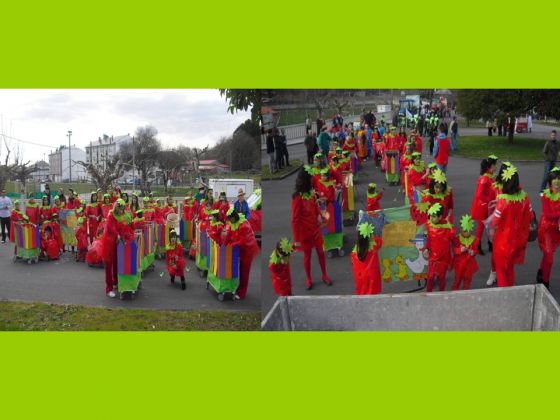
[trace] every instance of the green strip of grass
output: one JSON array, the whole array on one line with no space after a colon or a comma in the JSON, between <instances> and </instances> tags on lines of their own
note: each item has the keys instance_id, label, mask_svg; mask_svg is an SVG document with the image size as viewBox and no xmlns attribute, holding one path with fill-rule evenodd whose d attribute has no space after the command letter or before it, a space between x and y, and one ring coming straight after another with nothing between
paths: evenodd
<instances>
[{"instance_id":1,"label":"green strip of grass","mask_svg":"<svg viewBox=\"0 0 560 420\"><path fill-rule=\"evenodd\" d=\"M221 311L173 311L134 309L114 309L73 305L61 305L38 303L30 303L7 301L0 301L0 330L9 331L159 331L235 331L260 330L261 312Z\"/></svg>"},{"instance_id":2,"label":"green strip of grass","mask_svg":"<svg viewBox=\"0 0 560 420\"><path fill-rule=\"evenodd\" d=\"M301 167L302 163L300 160L292 159L289 167L284 167L283 169L272 174L269 171L268 164L262 166L262 180L268 180L281 179L287 175L292 173Z\"/></svg>"},{"instance_id":3,"label":"green strip of grass","mask_svg":"<svg viewBox=\"0 0 560 420\"><path fill-rule=\"evenodd\" d=\"M507 137L490 136L460 136L459 138L457 155L465 157L483 158L491 154L495 154L502 160L528 160L543 161L542 149L546 140L542 139L529 138L521 136L514 136L513 143L509 143Z\"/></svg>"}]
</instances>

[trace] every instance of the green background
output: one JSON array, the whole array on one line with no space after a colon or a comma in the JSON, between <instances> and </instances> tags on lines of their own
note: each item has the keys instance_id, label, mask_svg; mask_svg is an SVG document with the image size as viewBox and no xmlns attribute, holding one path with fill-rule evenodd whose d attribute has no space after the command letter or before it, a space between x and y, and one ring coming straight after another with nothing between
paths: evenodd
<instances>
[{"instance_id":1,"label":"green background","mask_svg":"<svg viewBox=\"0 0 560 420\"><path fill-rule=\"evenodd\" d=\"M6 2L2 4L0 87L73 87L232 88L359 87L363 88L558 87L557 29L558 3L537 1L518 5L475 1L455 5L447 1L383 3L359 1L337 3L290 1L267 3L261 1L184 3L136 1L100 1ZM0 333L0 418L92 418L171 418L173 413L198 419L221 415L229 419L305 417L336 418L543 418L555 412L555 391L558 387L560 335L540 333L328 333Z\"/></svg>"}]
</instances>

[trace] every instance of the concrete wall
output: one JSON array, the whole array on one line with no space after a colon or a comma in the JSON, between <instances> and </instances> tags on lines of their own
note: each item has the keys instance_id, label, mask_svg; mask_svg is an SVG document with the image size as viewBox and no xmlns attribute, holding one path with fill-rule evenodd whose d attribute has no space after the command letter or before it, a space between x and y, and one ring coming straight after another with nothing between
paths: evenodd
<instances>
[{"instance_id":1,"label":"concrete wall","mask_svg":"<svg viewBox=\"0 0 560 420\"><path fill-rule=\"evenodd\" d=\"M507 330L560 330L560 308L543 286L531 285L500 289L496 288L456 292L404 294L389 294L374 296L298 296L279 299L262 323L263 330L298 330L302 331L321 330L325 331L410 330L457 330L461 331L480 330L496 331Z\"/></svg>"}]
</instances>

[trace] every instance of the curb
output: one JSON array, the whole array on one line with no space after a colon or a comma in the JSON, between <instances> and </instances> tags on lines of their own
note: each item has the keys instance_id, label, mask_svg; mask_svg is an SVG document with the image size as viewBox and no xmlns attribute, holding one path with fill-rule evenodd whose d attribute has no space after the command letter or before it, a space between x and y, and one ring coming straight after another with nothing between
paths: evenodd
<instances>
[{"instance_id":1,"label":"curb","mask_svg":"<svg viewBox=\"0 0 560 420\"><path fill-rule=\"evenodd\" d=\"M262 176L261 181L277 181L282 180L296 172L304 165L302 164L298 165L300 166L295 167L291 170L282 176L280 177L271 178L263 177Z\"/></svg>"},{"instance_id":2,"label":"curb","mask_svg":"<svg viewBox=\"0 0 560 420\"><path fill-rule=\"evenodd\" d=\"M451 154L448 156L452 157L464 159L477 160L481 161L480 160L484 159L484 157L480 157L464 156L455 154ZM544 160L522 160L510 159L506 161L508 161L512 162L527 163L544 163ZM503 161L503 158L498 160Z\"/></svg>"}]
</instances>

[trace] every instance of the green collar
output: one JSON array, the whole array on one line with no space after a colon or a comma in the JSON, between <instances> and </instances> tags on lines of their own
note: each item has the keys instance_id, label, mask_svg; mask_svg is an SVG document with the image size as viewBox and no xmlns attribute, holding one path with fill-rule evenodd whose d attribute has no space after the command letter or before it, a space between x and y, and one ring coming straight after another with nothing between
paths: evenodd
<instances>
[{"instance_id":1,"label":"green collar","mask_svg":"<svg viewBox=\"0 0 560 420\"><path fill-rule=\"evenodd\" d=\"M176 242L173 246L170 242L166 247L166 251L171 251L175 250L178 244L178 242Z\"/></svg>"},{"instance_id":2,"label":"green collar","mask_svg":"<svg viewBox=\"0 0 560 420\"><path fill-rule=\"evenodd\" d=\"M497 196L497 199L503 199L509 202L519 202L523 201L526 197L527 196L524 190L522 190L515 194L506 194L502 193Z\"/></svg>"},{"instance_id":3,"label":"green collar","mask_svg":"<svg viewBox=\"0 0 560 420\"><path fill-rule=\"evenodd\" d=\"M368 248L368 252L375 248L376 243L372 236L370 239ZM353 248L352 252L353 252L357 254L358 253L358 249L356 244Z\"/></svg>"},{"instance_id":4,"label":"green collar","mask_svg":"<svg viewBox=\"0 0 560 420\"><path fill-rule=\"evenodd\" d=\"M411 164L409 167L409 168L414 170L419 173L425 171L425 165L423 161L420 161L420 164L418 165Z\"/></svg>"},{"instance_id":5,"label":"green collar","mask_svg":"<svg viewBox=\"0 0 560 420\"><path fill-rule=\"evenodd\" d=\"M329 187L334 185L334 182L332 180L328 181L326 181L326 182L321 179L320 181L322 185L326 186L324 187Z\"/></svg>"},{"instance_id":6,"label":"green collar","mask_svg":"<svg viewBox=\"0 0 560 420\"><path fill-rule=\"evenodd\" d=\"M223 225L223 222L219 221L215 221L213 219L210 223L210 224L212 227L216 226Z\"/></svg>"},{"instance_id":7,"label":"green collar","mask_svg":"<svg viewBox=\"0 0 560 420\"><path fill-rule=\"evenodd\" d=\"M368 193L367 192L367 196L368 200L370 198L375 198L380 194L377 192L372 194Z\"/></svg>"},{"instance_id":8,"label":"green collar","mask_svg":"<svg viewBox=\"0 0 560 420\"><path fill-rule=\"evenodd\" d=\"M230 228L232 231L236 231L242 223L246 221L245 215L241 213L239 213L239 220L236 222L232 222L228 220L228 222L227 222L230 227Z\"/></svg>"},{"instance_id":9,"label":"green collar","mask_svg":"<svg viewBox=\"0 0 560 420\"><path fill-rule=\"evenodd\" d=\"M430 227L435 228L445 229L449 229L453 228L453 224L452 226L449 222L445 223L442 223L434 224L429 220L428 219L428 223Z\"/></svg>"},{"instance_id":10,"label":"green collar","mask_svg":"<svg viewBox=\"0 0 560 420\"><path fill-rule=\"evenodd\" d=\"M494 180L494 174L490 173L491 172L487 172L482 175L492 180Z\"/></svg>"},{"instance_id":11,"label":"green collar","mask_svg":"<svg viewBox=\"0 0 560 420\"><path fill-rule=\"evenodd\" d=\"M416 209L420 212L426 214L429 209L430 206L428 202L418 202L420 203L416 204Z\"/></svg>"},{"instance_id":12,"label":"green collar","mask_svg":"<svg viewBox=\"0 0 560 420\"><path fill-rule=\"evenodd\" d=\"M560 200L560 192L556 193L552 193L550 189L548 188L543 191L544 195L551 201L556 201Z\"/></svg>"},{"instance_id":13,"label":"green collar","mask_svg":"<svg viewBox=\"0 0 560 420\"><path fill-rule=\"evenodd\" d=\"M459 234L459 240L462 245L466 247L468 247L472 244L475 239L475 236L471 234L471 236L467 237L465 237L461 234Z\"/></svg>"},{"instance_id":14,"label":"green collar","mask_svg":"<svg viewBox=\"0 0 560 420\"><path fill-rule=\"evenodd\" d=\"M304 193L300 193L301 198L304 200L309 200L313 199L314 195L314 190L310 190L309 192Z\"/></svg>"},{"instance_id":15,"label":"green collar","mask_svg":"<svg viewBox=\"0 0 560 420\"><path fill-rule=\"evenodd\" d=\"M32 208L37 208L38 206L38 204L37 203L31 204L32 203L27 203L26 205L26 209L27 207Z\"/></svg>"},{"instance_id":16,"label":"green collar","mask_svg":"<svg viewBox=\"0 0 560 420\"><path fill-rule=\"evenodd\" d=\"M281 257L277 254L276 249L274 249L269 259L269 263L276 265L279 264L288 264L288 257Z\"/></svg>"},{"instance_id":17,"label":"green collar","mask_svg":"<svg viewBox=\"0 0 560 420\"><path fill-rule=\"evenodd\" d=\"M430 193L429 189L424 190L423 194L425 194L437 199L445 199L449 194L452 188L448 187L445 193L433 193L435 194Z\"/></svg>"}]
</instances>

